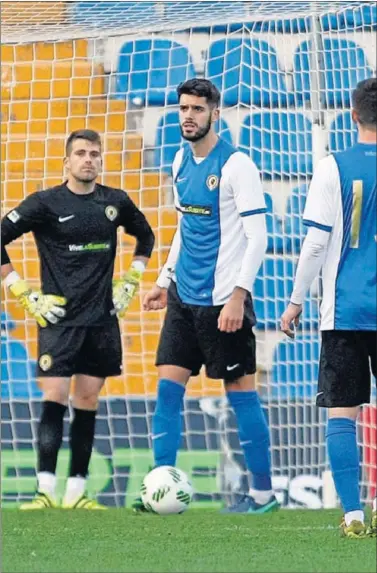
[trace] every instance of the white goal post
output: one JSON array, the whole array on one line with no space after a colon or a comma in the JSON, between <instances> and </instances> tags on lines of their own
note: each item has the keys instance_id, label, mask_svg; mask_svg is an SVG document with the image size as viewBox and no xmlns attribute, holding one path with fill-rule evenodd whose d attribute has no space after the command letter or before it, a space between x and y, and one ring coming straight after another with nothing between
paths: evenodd
<instances>
[{"instance_id":1,"label":"white goal post","mask_svg":"<svg viewBox=\"0 0 377 573\"><path fill-rule=\"evenodd\" d=\"M314 165L328 152L342 149L354 140L355 132L350 121L350 93L357 81L376 73L376 8L374 2L328 1L160 1L64 2L2 2L1 90L1 119L2 215L35 190L58 184L63 178L64 141L72 130L90 126L101 133L104 153L103 183L124 189L145 213L156 234L156 249L139 295L122 323L124 375L108 380L100 404L94 453L91 464L90 491L108 505L129 506L152 462L150 430L157 381L154 357L163 314L143 312L140 303L142 295L154 282L168 252L176 221L171 199L170 160L180 145L175 89L179 79L205 75L217 84L222 94L220 133L253 158L261 172L268 207L269 251L256 283L254 295L257 317L258 386L271 427L273 483L282 504L288 507L334 507L337 502L328 468L325 449L325 413L315 407L319 343L318 318L318 285L306 300L302 328L296 342L287 342L279 331L278 318L288 298L303 232L300 218ZM36 426L42 400L35 378L36 326L4 291L2 306L2 438L2 498L4 507L32 497L35 485ZM246 474L232 414L226 404L221 382L208 380L204 373L191 381L185 400L184 432L178 466L191 475L196 492L195 503L198 507L216 504L246 488ZM370 500L376 479L376 407L365 407L359 427L362 458L362 493L364 501ZM16 270L32 284L38 285L38 259L33 239L28 234L7 248ZM120 233L116 275L128 269L134 242ZM59 488L61 493L68 464L67 416L64 441L58 464Z\"/></svg>"}]
</instances>

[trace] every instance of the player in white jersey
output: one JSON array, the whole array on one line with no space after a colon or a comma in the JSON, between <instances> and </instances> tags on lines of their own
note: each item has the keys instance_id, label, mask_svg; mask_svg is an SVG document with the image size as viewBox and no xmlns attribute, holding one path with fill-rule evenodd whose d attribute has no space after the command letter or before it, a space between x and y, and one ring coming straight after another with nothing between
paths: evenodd
<instances>
[{"instance_id":1,"label":"player in white jersey","mask_svg":"<svg viewBox=\"0 0 377 573\"><path fill-rule=\"evenodd\" d=\"M359 457L356 435L356 422L360 406L370 401L371 389L371 371L376 377L377 327L376 246L377 232L376 191L377 78L370 78L359 83L354 91L352 101L352 117L358 128L358 143L345 151L330 155L319 162L311 183L304 212L304 222L309 228L300 255L291 301L281 320L281 329L293 338L292 322L298 324L304 297L316 275L322 270L322 284L321 323L322 339L317 406L328 408L329 416L326 436L329 459L335 485L344 510L344 518L341 525L342 535L353 538L365 537L367 533L359 493ZM377 506L374 498L372 520L368 533L374 537L377 532Z\"/></svg>"},{"instance_id":2,"label":"player in white jersey","mask_svg":"<svg viewBox=\"0 0 377 573\"><path fill-rule=\"evenodd\" d=\"M144 310L167 309L158 349L156 363L159 375L157 403L153 419L152 438L155 466L175 465L181 438L181 413L186 384L205 365L208 377L224 380L228 399L235 412L239 429L240 441L251 476L251 492L225 511L248 513L260 513L275 510L278 506L271 484L271 469L268 425L255 387L256 358L255 353L255 338L252 328L255 323L251 293L256 275L264 257L267 245L264 196L258 171L250 158L216 135L214 125L219 116L220 95L216 87L207 79L191 79L177 87L182 137L188 142L176 155L173 165L174 196L179 222L167 261L154 287L144 300Z\"/></svg>"}]
</instances>

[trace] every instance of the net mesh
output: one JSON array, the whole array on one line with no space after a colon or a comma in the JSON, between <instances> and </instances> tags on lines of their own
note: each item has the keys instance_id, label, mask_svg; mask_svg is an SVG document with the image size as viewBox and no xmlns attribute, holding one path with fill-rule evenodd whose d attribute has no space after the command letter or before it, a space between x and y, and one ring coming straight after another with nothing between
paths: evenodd
<instances>
[{"instance_id":1,"label":"net mesh","mask_svg":"<svg viewBox=\"0 0 377 573\"><path fill-rule=\"evenodd\" d=\"M68 37L94 37L125 33L149 33L154 31L187 29L192 27L231 24L239 22L267 21L273 19L288 19L315 13L319 15L329 13L328 1L248 1L238 0L234 1L180 0L178 1L142 1L52 2L47 1L31 2L3 2L1 7L2 23L2 42L25 42L42 37L57 40L62 38L62 33ZM360 2L352 1L333 1L329 12L340 16L344 10L360 9L361 4L369 5L369 2Z\"/></svg>"},{"instance_id":2,"label":"net mesh","mask_svg":"<svg viewBox=\"0 0 377 573\"><path fill-rule=\"evenodd\" d=\"M2 128L1 151L3 214L32 192L62 182L64 142L70 131L88 126L102 133L104 156L103 183L126 190L148 218L156 234L156 247L139 296L133 303L122 326L124 375L108 379L101 400L89 489L108 504L129 505L152 461L149 433L156 388L155 352L163 314L142 312L140 298L155 280L165 258L176 227L170 175L171 161L181 144L174 89L181 80L194 75L210 77L222 92L221 120L217 127L221 135L251 156L261 171L268 210L268 254L256 280L254 297L258 319L257 331L258 385L271 426L274 484L283 505L317 507L336 503L327 474L323 414L314 407L319 347L317 284L305 302L301 333L295 343L285 342L277 323L291 292L295 265L304 233L300 218L313 169L320 156L352 144L356 135L350 118L350 93L357 81L376 71L375 3L351 2L326 3L322 2L2 2ZM35 379L36 326L6 293L2 308L2 493L5 504L30 497L34 490L36 431L41 395ZM190 383L185 406L183 443L178 465L193 476L197 504L219 502L220 497L248 487L233 416L226 406L220 381L210 381L202 374ZM363 439L363 499L374 494L368 483L375 483L376 449L376 410L372 406L364 410L359 437ZM28 235L8 246L15 267L34 287L39 284L38 258L32 238ZM134 245L131 239L120 233L116 277L128 269ZM69 462L66 436L58 467L60 494Z\"/></svg>"}]
</instances>

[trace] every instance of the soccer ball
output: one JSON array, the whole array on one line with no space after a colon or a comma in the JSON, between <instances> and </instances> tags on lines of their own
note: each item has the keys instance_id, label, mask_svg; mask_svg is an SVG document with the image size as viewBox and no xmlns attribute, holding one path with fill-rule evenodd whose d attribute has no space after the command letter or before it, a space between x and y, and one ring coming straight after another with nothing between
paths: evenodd
<instances>
[{"instance_id":1,"label":"soccer ball","mask_svg":"<svg viewBox=\"0 0 377 573\"><path fill-rule=\"evenodd\" d=\"M180 514L187 510L193 495L193 489L187 475L180 469L170 466L161 466L154 469L147 474L144 479L141 486L141 495L143 503L147 510L163 515L174 514Z\"/></svg>"}]
</instances>

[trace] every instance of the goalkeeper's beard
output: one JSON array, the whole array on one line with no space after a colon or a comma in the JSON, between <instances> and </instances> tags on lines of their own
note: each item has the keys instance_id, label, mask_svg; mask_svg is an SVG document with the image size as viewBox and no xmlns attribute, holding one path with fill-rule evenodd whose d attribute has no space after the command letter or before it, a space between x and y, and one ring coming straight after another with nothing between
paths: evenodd
<instances>
[{"instance_id":1,"label":"goalkeeper's beard","mask_svg":"<svg viewBox=\"0 0 377 573\"><path fill-rule=\"evenodd\" d=\"M91 183L96 180L97 176L92 174L87 176L88 177L81 177L72 174L73 178L77 181L76 182L85 184L90 183Z\"/></svg>"},{"instance_id":2,"label":"goalkeeper's beard","mask_svg":"<svg viewBox=\"0 0 377 573\"><path fill-rule=\"evenodd\" d=\"M212 125L212 120L210 116L207 123L204 127L198 128L197 132L193 134L187 135L184 134L184 129L182 125L180 125L180 128L182 137L188 141L192 142L196 142L202 139L208 134L210 130Z\"/></svg>"}]
</instances>

